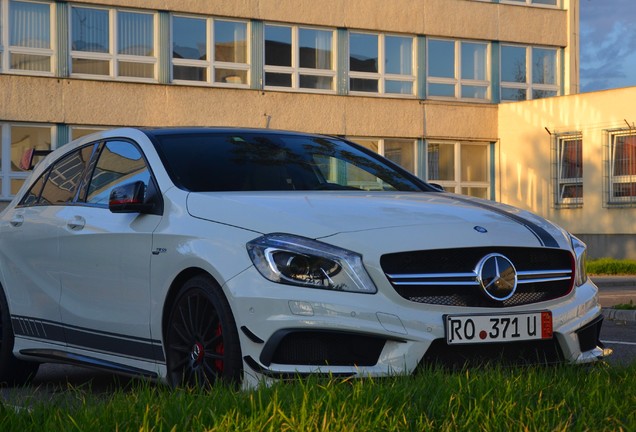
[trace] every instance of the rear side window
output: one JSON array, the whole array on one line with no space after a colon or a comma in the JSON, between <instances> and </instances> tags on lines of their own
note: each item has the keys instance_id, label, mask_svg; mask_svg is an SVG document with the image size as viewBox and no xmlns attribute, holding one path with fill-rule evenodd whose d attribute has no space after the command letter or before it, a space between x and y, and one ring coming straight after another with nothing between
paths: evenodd
<instances>
[{"instance_id":1,"label":"rear side window","mask_svg":"<svg viewBox=\"0 0 636 432\"><path fill-rule=\"evenodd\" d=\"M111 190L116 187L125 183L130 183L138 181L142 181L146 186L147 191L150 181L151 175L141 151L132 142L122 141L109 141L104 144L90 181L86 202L90 204L101 205L108 205Z\"/></svg>"},{"instance_id":2,"label":"rear side window","mask_svg":"<svg viewBox=\"0 0 636 432\"><path fill-rule=\"evenodd\" d=\"M56 162L34 183L20 203L21 206L38 205L60 205L73 202L89 161L90 161L94 146L90 145L73 151Z\"/></svg>"}]
</instances>

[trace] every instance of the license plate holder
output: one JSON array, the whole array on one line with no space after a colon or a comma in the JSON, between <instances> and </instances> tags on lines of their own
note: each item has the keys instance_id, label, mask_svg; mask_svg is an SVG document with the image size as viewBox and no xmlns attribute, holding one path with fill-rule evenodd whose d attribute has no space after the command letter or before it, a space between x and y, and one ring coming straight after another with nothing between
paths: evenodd
<instances>
[{"instance_id":1,"label":"license plate holder","mask_svg":"<svg viewBox=\"0 0 636 432\"><path fill-rule=\"evenodd\" d=\"M491 314L449 314L444 316L445 335L447 344L451 345L510 342L532 340L552 339L553 333L552 313L548 311L536 311L534 312Z\"/></svg>"}]
</instances>

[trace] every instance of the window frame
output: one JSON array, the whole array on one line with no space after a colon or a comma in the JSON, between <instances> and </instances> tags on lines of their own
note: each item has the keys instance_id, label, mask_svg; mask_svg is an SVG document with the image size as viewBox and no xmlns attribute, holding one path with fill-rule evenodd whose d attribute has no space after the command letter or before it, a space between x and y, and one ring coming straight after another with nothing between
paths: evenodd
<instances>
[{"instance_id":1,"label":"window frame","mask_svg":"<svg viewBox=\"0 0 636 432\"><path fill-rule=\"evenodd\" d=\"M159 32L158 28L159 20L157 11L107 7L99 5L74 3L70 5L68 24L69 33L68 42L68 48L69 56L68 65L71 77L75 78L105 80L112 80L151 83L158 83L159 53ZM86 9L108 11L108 35L109 49L107 53L73 50L73 9ZM152 16L153 24L153 56L142 56L118 53L118 13L134 13ZM108 75L73 72L73 63L74 59L108 61L109 71ZM126 62L153 66L153 74L152 78L123 76L119 75L119 62Z\"/></svg>"},{"instance_id":2,"label":"window frame","mask_svg":"<svg viewBox=\"0 0 636 432\"><path fill-rule=\"evenodd\" d=\"M515 5L522 5L536 7L551 8L549 9L561 8L561 0L555 0L555 4L553 5L539 3L535 3L535 0L499 0L499 3ZM492 0L486 0L489 1L494 1Z\"/></svg>"},{"instance_id":3,"label":"window frame","mask_svg":"<svg viewBox=\"0 0 636 432\"><path fill-rule=\"evenodd\" d=\"M276 90L306 92L311 93L336 94L337 90L337 33L335 28L287 24L270 22L265 22L263 28L263 88L267 90ZM326 31L331 33L331 69L306 68L300 66L300 29L307 30ZM282 27L291 29L291 66L268 65L266 55L266 32L268 27ZM331 78L332 84L330 89L323 89L300 86L300 76L327 77ZM268 85L266 79L267 73L291 74L291 86L282 86Z\"/></svg>"},{"instance_id":4,"label":"window frame","mask_svg":"<svg viewBox=\"0 0 636 432\"><path fill-rule=\"evenodd\" d=\"M82 138L90 134L94 133L101 132L111 129L111 128L99 126L75 125L69 125L69 142ZM78 136L74 136L74 133L82 130L89 131Z\"/></svg>"},{"instance_id":5,"label":"window frame","mask_svg":"<svg viewBox=\"0 0 636 432\"><path fill-rule=\"evenodd\" d=\"M218 17L197 15L176 13L170 13L170 41L169 45L170 67L170 82L174 84L185 85L230 87L235 88L249 88L252 73L251 56L251 21L247 20L223 18ZM174 21L175 18L197 19L205 21L206 36L205 34L206 54L206 60L194 59L183 59L175 58L173 49ZM245 24L246 28L246 63L216 61L215 42L214 33L216 21L233 22ZM215 71L217 68L222 69L232 69L246 71L246 82L242 83L220 82L215 80ZM181 66L205 69L206 73L206 80L196 80L174 79L174 66Z\"/></svg>"},{"instance_id":6,"label":"window frame","mask_svg":"<svg viewBox=\"0 0 636 432\"><path fill-rule=\"evenodd\" d=\"M57 40L57 28L55 24L56 8L55 2L35 0L8 0L4 1L0 1L0 72L9 72L13 74L36 76L54 76L57 59L57 52L56 48ZM50 44L49 48L32 48L16 46L12 46L10 40L10 27L9 23L10 9L10 3L13 1L18 1L22 3L32 3L48 5L49 11ZM11 68L11 54L17 54L49 57L49 71L42 71Z\"/></svg>"},{"instance_id":7,"label":"window frame","mask_svg":"<svg viewBox=\"0 0 636 432\"><path fill-rule=\"evenodd\" d=\"M457 100L476 102L492 102L492 80L490 79L492 66L491 55L491 43L486 41L441 38L433 37L432 38L426 37L426 89L427 98L432 99ZM454 68L454 74L453 78L430 76L429 45L430 41L438 41L453 42ZM464 43L485 45L485 51L486 55L485 62L485 80L468 79L462 78L462 46ZM434 95L430 95L429 84L433 84L454 85L454 97ZM484 98L472 98L462 96L462 86L486 87L486 94Z\"/></svg>"},{"instance_id":8,"label":"window frame","mask_svg":"<svg viewBox=\"0 0 636 432\"><path fill-rule=\"evenodd\" d=\"M347 58L347 86L348 94L356 96L374 96L404 98L417 98L417 68L418 38L414 35L409 34L389 33L350 30L348 33L347 44L350 51L351 43L351 34L372 35L378 37L378 72L364 72L351 70L351 57L350 52ZM411 75L385 73L386 53L385 37L398 37L411 39ZM369 92L357 90L351 90L351 79L377 80L378 86L378 92ZM397 81L410 83L412 87L410 94L386 92L386 81Z\"/></svg>"},{"instance_id":9,"label":"window frame","mask_svg":"<svg viewBox=\"0 0 636 432\"><path fill-rule=\"evenodd\" d=\"M514 44L502 43L499 48L500 52L499 81L500 91L500 103L513 102L523 100L529 100L542 99L533 97L533 91L543 91L554 92L555 94L547 97L555 97L560 95L561 89L561 70L562 66L560 56L562 48L556 47ZM504 81L503 76L504 61L503 60L503 51L504 47L525 48L526 81L522 83L523 82ZM533 83L533 61L534 57L533 52L534 49L554 50L555 54L554 74L555 84L541 84ZM526 99L503 99L504 89L517 89L526 91Z\"/></svg>"},{"instance_id":10,"label":"window frame","mask_svg":"<svg viewBox=\"0 0 636 432\"><path fill-rule=\"evenodd\" d=\"M24 183L31 173L31 171L15 171L11 170L11 157L12 143L11 128L15 126L20 127L35 127L45 129L49 129L50 133L50 150L55 150L56 136L56 129L53 124L43 123L36 123L28 122L24 123L18 122L0 122L1 163L0 170L0 179L1 183L0 192L0 201L10 201L18 194L23 185L18 190L15 195L11 193L11 184L13 180L20 180Z\"/></svg>"},{"instance_id":11,"label":"window frame","mask_svg":"<svg viewBox=\"0 0 636 432\"><path fill-rule=\"evenodd\" d=\"M604 152L604 180L603 184L604 192L604 198L603 202L605 207L636 207L636 190L634 195L618 197L615 196L615 184L632 183L636 185L636 168L634 168L635 174L619 175L615 175L616 167L616 137L633 137L634 141L634 160L629 160L629 163L636 165L636 128L623 128L621 129L609 130L605 131L606 140Z\"/></svg>"},{"instance_id":12,"label":"window frame","mask_svg":"<svg viewBox=\"0 0 636 432\"><path fill-rule=\"evenodd\" d=\"M446 191L464 195L462 188L476 188L485 189L486 200L492 198L492 165L493 163L490 151L492 143L483 141L474 142L466 141L434 140L425 140L425 150L426 182L437 184L443 187ZM487 164L485 168L487 179L484 181L470 181L462 180L461 150L463 146L480 146L485 148ZM453 146L453 164L454 178L451 180L431 179L429 167L429 145L442 145Z\"/></svg>"},{"instance_id":13,"label":"window frame","mask_svg":"<svg viewBox=\"0 0 636 432\"><path fill-rule=\"evenodd\" d=\"M552 173L553 201L554 208L578 208L582 207L584 202L583 163L583 136L581 132L572 132L570 133L564 133L555 135L553 139L552 159L553 163ZM565 153L565 143L570 143L572 142L578 142L576 152L576 158L575 165L580 164L581 177L564 177L563 172ZM566 186L580 186L581 193L581 197L564 197L564 191Z\"/></svg>"}]
</instances>

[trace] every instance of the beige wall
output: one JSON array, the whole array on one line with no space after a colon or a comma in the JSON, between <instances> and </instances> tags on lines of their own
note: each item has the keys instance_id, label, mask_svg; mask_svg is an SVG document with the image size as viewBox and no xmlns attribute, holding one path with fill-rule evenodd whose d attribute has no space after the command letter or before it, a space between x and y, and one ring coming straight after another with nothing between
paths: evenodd
<instances>
[{"instance_id":1,"label":"beige wall","mask_svg":"<svg viewBox=\"0 0 636 432\"><path fill-rule=\"evenodd\" d=\"M604 131L619 128L626 128L636 122L636 87L515 103L500 104L499 109L499 133L500 139L498 155L498 200L513 205L528 209L549 218L572 232L589 235L604 234L636 234L636 208L603 208L603 147L605 138ZM551 172L551 137L546 128L552 133L581 132L583 137L583 147L584 203L581 209L554 209L552 205ZM636 257L636 245L633 253Z\"/></svg>"},{"instance_id":2,"label":"beige wall","mask_svg":"<svg viewBox=\"0 0 636 432\"><path fill-rule=\"evenodd\" d=\"M83 0L81 3L173 11L219 16L255 19L356 29L362 29L488 40L492 40L560 46L567 45L567 14L564 10L491 3L468 0L335 0L243 0L212 1L191 0Z\"/></svg>"},{"instance_id":3,"label":"beige wall","mask_svg":"<svg viewBox=\"0 0 636 432\"><path fill-rule=\"evenodd\" d=\"M5 121L44 122L80 125L137 126L211 126L215 125L257 127L272 128L354 136L399 137L417 138L421 137L478 139L495 141L497 135L497 105L461 103L424 102L420 100L377 97L360 97L233 89L211 88L192 86L127 83L117 82L0 75L0 119Z\"/></svg>"}]
</instances>

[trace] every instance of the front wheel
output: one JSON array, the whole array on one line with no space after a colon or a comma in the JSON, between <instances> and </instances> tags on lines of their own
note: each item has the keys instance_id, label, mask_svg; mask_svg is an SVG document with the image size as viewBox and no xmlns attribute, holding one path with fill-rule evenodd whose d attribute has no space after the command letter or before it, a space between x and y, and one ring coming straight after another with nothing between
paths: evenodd
<instances>
[{"instance_id":1,"label":"front wheel","mask_svg":"<svg viewBox=\"0 0 636 432\"><path fill-rule=\"evenodd\" d=\"M21 385L30 381L37 372L39 365L38 363L27 362L16 358L13 354L14 340L14 335L7 300L1 287L0 289L0 385Z\"/></svg>"},{"instance_id":2,"label":"front wheel","mask_svg":"<svg viewBox=\"0 0 636 432\"><path fill-rule=\"evenodd\" d=\"M210 277L202 275L191 278L183 285L172 306L166 328L165 347L168 372L168 380L171 386L199 387L207 388L219 381L235 384L240 383L242 372L242 360L239 339L234 318L228 303L219 285Z\"/></svg>"}]
</instances>

